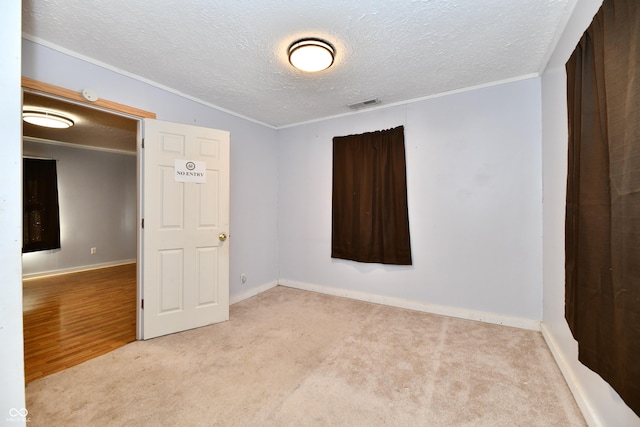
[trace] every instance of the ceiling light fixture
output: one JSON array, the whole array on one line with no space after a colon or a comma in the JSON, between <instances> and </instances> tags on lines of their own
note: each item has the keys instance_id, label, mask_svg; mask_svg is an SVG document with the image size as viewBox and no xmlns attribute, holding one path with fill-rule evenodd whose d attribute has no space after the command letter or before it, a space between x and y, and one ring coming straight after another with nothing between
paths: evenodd
<instances>
[{"instance_id":1,"label":"ceiling light fixture","mask_svg":"<svg viewBox=\"0 0 640 427\"><path fill-rule=\"evenodd\" d=\"M313 38L305 38L297 41L290 45L288 52L290 63L296 68L308 72L316 72L324 70L328 68L333 64L335 51L332 45L325 41Z\"/></svg>"},{"instance_id":2,"label":"ceiling light fixture","mask_svg":"<svg viewBox=\"0 0 640 427\"><path fill-rule=\"evenodd\" d=\"M25 110L23 113L23 120L28 123L40 126L62 129L68 128L74 125L73 120L61 114L47 111Z\"/></svg>"}]
</instances>

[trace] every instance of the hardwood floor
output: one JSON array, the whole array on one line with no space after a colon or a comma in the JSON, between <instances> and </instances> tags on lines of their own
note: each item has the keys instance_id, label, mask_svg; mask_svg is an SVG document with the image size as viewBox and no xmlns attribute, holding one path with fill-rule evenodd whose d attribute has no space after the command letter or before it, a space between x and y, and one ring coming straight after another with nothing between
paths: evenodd
<instances>
[{"instance_id":1,"label":"hardwood floor","mask_svg":"<svg viewBox=\"0 0 640 427\"><path fill-rule=\"evenodd\" d=\"M36 279L30 279L23 282L23 303L25 370L26 383L65 369L104 354L135 340L136 336L136 263L126 265Z\"/></svg>"}]
</instances>

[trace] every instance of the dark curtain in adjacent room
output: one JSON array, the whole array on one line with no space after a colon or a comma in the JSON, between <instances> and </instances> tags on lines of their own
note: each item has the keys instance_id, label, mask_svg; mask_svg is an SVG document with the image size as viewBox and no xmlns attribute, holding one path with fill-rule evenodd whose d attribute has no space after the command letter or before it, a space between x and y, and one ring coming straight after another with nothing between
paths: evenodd
<instances>
[{"instance_id":1,"label":"dark curtain in adjacent room","mask_svg":"<svg viewBox=\"0 0 640 427\"><path fill-rule=\"evenodd\" d=\"M405 149L404 142L404 130L401 126L390 130L371 132L363 134L338 137L333 138L333 183L332 206L332 257L370 263L412 265L410 242L407 197Z\"/></svg>"},{"instance_id":2,"label":"dark curtain in adjacent room","mask_svg":"<svg viewBox=\"0 0 640 427\"><path fill-rule=\"evenodd\" d=\"M23 252L31 252L43 250L60 248L60 230L56 164L55 160L24 158L23 163Z\"/></svg>"},{"instance_id":3,"label":"dark curtain in adjacent room","mask_svg":"<svg viewBox=\"0 0 640 427\"><path fill-rule=\"evenodd\" d=\"M579 347L579 360L606 380L636 414L640 414L640 2L636 0L606 0L566 65L567 78L569 125L569 148L566 215L566 318Z\"/></svg>"}]
</instances>

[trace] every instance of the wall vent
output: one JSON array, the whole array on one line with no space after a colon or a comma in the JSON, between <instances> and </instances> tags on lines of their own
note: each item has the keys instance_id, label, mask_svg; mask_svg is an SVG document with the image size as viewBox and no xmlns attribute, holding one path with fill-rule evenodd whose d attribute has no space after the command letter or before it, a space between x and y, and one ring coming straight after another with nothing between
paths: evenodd
<instances>
[{"instance_id":1,"label":"wall vent","mask_svg":"<svg viewBox=\"0 0 640 427\"><path fill-rule=\"evenodd\" d=\"M349 108L355 110L376 105L381 103L380 99L375 98L373 99L372 99L348 105Z\"/></svg>"}]
</instances>

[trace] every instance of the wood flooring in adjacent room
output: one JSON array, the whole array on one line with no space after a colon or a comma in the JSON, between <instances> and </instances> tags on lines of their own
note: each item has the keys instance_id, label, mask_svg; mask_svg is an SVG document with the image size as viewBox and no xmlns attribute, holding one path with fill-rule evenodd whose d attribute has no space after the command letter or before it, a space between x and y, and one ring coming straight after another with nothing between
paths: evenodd
<instances>
[{"instance_id":1,"label":"wood flooring in adjacent room","mask_svg":"<svg viewBox=\"0 0 640 427\"><path fill-rule=\"evenodd\" d=\"M23 300L25 375L26 383L73 366L111 351L136 340L136 263L48 277L23 280Z\"/></svg>"}]
</instances>

